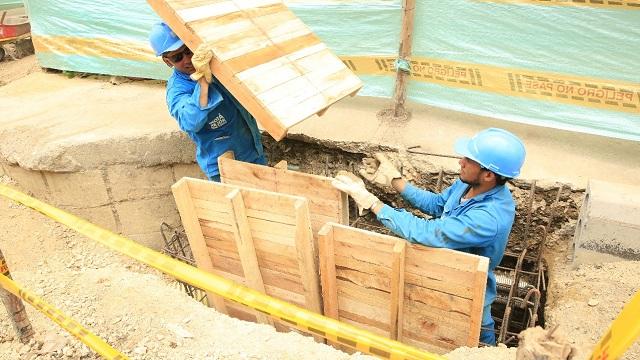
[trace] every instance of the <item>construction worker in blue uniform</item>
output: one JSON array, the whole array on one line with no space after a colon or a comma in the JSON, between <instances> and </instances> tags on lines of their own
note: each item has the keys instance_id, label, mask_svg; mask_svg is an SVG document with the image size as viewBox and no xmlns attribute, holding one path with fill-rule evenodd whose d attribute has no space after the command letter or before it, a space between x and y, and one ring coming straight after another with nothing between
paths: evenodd
<instances>
[{"instance_id":1,"label":"construction worker in blue uniform","mask_svg":"<svg viewBox=\"0 0 640 360\"><path fill-rule=\"evenodd\" d=\"M335 187L349 194L361 208L372 210L383 225L398 235L411 242L433 247L453 249L489 258L489 268L484 304L480 342L495 345L494 321L491 316L491 305L496 296L496 281L493 271L502 259L515 216L515 203L505 182L519 175L526 153L522 141L513 134L502 129L490 128L480 132L470 139L459 139L455 145L455 151L464 158L459 161L460 175L452 185L439 194L417 188L404 180L394 164L382 154L376 154L377 160L373 169L361 170L361 175L370 181L383 186L390 186L399 192L404 199L423 212L436 217L429 220L418 217L407 211L393 208L383 203L365 189L364 182L354 181L353 177L338 175L332 183Z\"/></svg>"},{"instance_id":2,"label":"construction worker in blue uniform","mask_svg":"<svg viewBox=\"0 0 640 360\"><path fill-rule=\"evenodd\" d=\"M213 53L203 45L193 53L165 23L159 23L154 25L150 33L150 42L156 56L161 56L164 62L175 70L167 82L166 99L170 114L177 120L180 128L188 134L196 146L196 160L203 171L210 180L220 181L217 158L227 151L233 151L236 160L266 165L266 160L261 140L261 135L254 117L212 76L209 64Z\"/></svg>"}]
</instances>

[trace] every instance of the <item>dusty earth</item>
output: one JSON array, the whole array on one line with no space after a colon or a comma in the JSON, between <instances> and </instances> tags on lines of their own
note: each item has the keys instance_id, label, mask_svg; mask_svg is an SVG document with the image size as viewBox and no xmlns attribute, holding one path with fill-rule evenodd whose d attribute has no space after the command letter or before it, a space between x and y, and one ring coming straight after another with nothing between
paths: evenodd
<instances>
[{"instance_id":1,"label":"dusty earth","mask_svg":"<svg viewBox=\"0 0 640 360\"><path fill-rule=\"evenodd\" d=\"M31 210L0 197L0 246L6 257L14 279L66 313L133 359L330 359L367 358L360 354L349 355L294 333L277 333L268 326L244 322L219 314L185 295L173 280L155 271L110 251ZM640 287L640 262L625 262L573 267L567 254L574 224L566 223L557 235L554 248L545 255L551 267L549 301L547 305L547 326L560 324L560 328L578 349L577 359L587 359L590 350L625 304ZM6 316L0 316L0 359L90 359L98 357L47 318L27 306L29 316L36 331L35 341L25 346L18 341ZM0 62L0 86L40 69L33 55L20 60ZM499 347L476 349L461 348L447 355L451 359L515 359L515 350ZM637 343L625 354L624 359L640 359L640 347ZM11 183L11 179L2 177L2 183Z\"/></svg>"}]
</instances>

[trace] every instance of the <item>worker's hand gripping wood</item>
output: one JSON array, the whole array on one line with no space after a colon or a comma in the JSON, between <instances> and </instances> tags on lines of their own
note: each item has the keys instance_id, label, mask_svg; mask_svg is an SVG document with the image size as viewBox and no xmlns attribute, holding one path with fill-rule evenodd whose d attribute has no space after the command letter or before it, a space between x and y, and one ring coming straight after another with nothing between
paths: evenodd
<instances>
[{"instance_id":1,"label":"worker's hand gripping wood","mask_svg":"<svg viewBox=\"0 0 640 360\"><path fill-rule=\"evenodd\" d=\"M360 178L353 174L345 171L340 171L336 176L332 182L332 185L336 188L346 193L353 198L358 207L359 216L363 215L364 211L372 208L379 200L377 197L366 190L364 183Z\"/></svg>"},{"instance_id":2,"label":"worker's hand gripping wood","mask_svg":"<svg viewBox=\"0 0 640 360\"><path fill-rule=\"evenodd\" d=\"M371 158L363 158L362 162L364 166L359 172L361 176L371 182L384 186L392 186L393 179L402 178L402 176L396 165L383 153L375 153L375 159Z\"/></svg>"},{"instance_id":3,"label":"worker's hand gripping wood","mask_svg":"<svg viewBox=\"0 0 640 360\"><path fill-rule=\"evenodd\" d=\"M204 77L205 81L208 83L212 83L212 75L210 67L210 61L212 60L213 54L212 52L205 43L202 43L196 50L193 54L191 61L195 69L195 72L189 76L195 81L197 81Z\"/></svg>"}]
</instances>

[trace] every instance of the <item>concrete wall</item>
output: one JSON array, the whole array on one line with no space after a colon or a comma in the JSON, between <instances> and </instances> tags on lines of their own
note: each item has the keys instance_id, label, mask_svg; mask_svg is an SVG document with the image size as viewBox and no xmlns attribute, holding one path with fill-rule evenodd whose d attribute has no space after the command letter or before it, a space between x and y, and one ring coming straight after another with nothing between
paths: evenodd
<instances>
[{"instance_id":1,"label":"concrete wall","mask_svg":"<svg viewBox=\"0 0 640 360\"><path fill-rule=\"evenodd\" d=\"M574 238L574 263L592 263L608 261L631 260L640 260L640 187L595 180L590 180L587 189L576 227Z\"/></svg>"},{"instance_id":2,"label":"concrete wall","mask_svg":"<svg viewBox=\"0 0 640 360\"><path fill-rule=\"evenodd\" d=\"M171 185L184 176L205 178L197 164L178 164L143 167L131 165L114 165L100 169L86 170L75 172L58 172L29 170L5 162L1 164L3 173L15 180L18 188L39 199L111 231L115 232L157 250L161 249L164 243L160 231L160 226L163 221L171 225L180 225L180 220L171 191Z\"/></svg>"}]
</instances>

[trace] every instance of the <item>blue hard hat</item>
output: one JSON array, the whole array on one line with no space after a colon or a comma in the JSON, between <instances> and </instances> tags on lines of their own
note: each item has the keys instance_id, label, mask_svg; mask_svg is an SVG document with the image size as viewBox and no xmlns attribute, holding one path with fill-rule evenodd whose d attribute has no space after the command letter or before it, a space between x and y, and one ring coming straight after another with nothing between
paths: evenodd
<instances>
[{"instance_id":1,"label":"blue hard hat","mask_svg":"<svg viewBox=\"0 0 640 360\"><path fill-rule=\"evenodd\" d=\"M156 56L159 56L166 52L174 51L184 45L184 42L180 39L177 36L166 24L161 22L162 23L156 23L152 28L149 36L150 44L154 51Z\"/></svg>"},{"instance_id":2,"label":"blue hard hat","mask_svg":"<svg viewBox=\"0 0 640 360\"><path fill-rule=\"evenodd\" d=\"M521 140L515 135L505 130L496 128L490 128L481 131L471 138L463 138L456 141L455 147L455 151L459 154L475 161L485 168L499 175L509 178L514 178L519 175L526 155L525 147Z\"/></svg>"}]
</instances>

